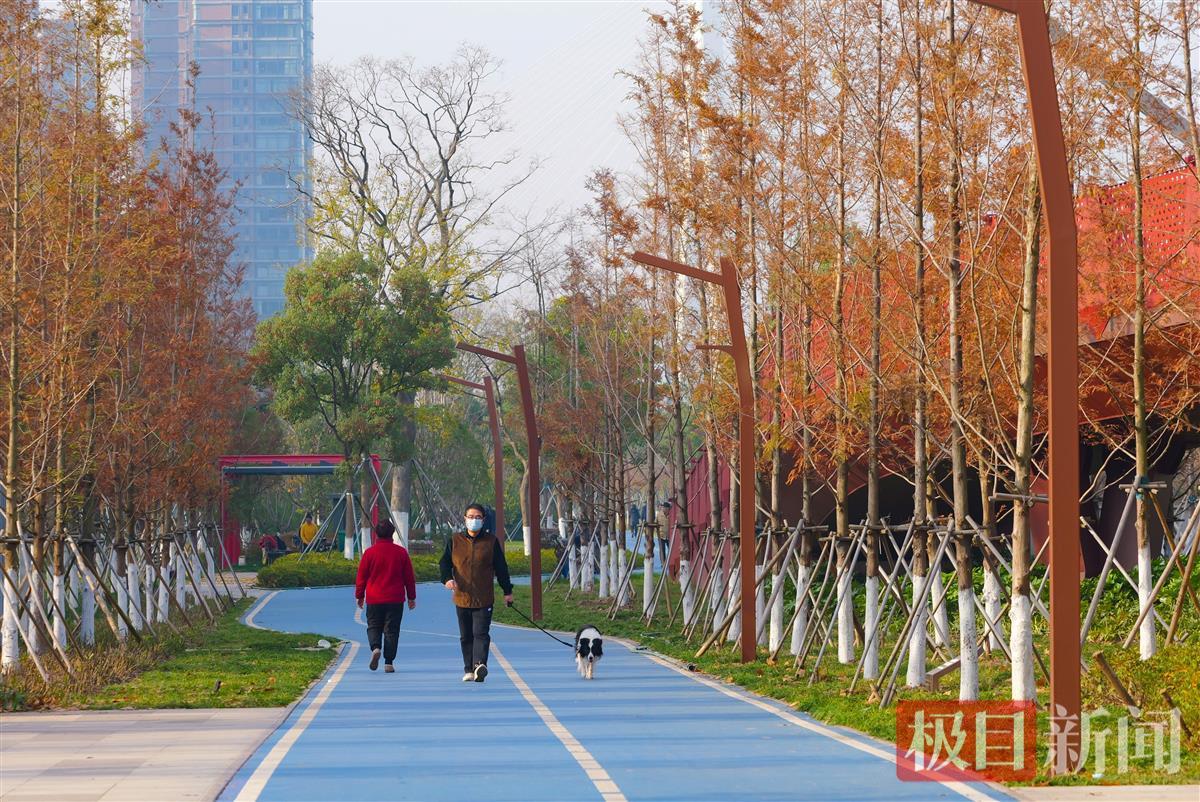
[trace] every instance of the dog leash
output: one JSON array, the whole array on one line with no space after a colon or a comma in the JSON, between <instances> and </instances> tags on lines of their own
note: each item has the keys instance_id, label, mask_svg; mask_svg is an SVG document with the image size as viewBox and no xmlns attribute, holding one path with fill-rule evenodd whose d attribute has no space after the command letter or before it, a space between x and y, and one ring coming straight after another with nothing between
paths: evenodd
<instances>
[{"instance_id":1,"label":"dog leash","mask_svg":"<svg viewBox=\"0 0 1200 802\"><path fill-rule=\"evenodd\" d=\"M524 614L521 610L513 605L508 606L516 612L524 619L532 625L554 640L570 648L574 649L574 644L565 641L559 638L544 628Z\"/></svg>"}]
</instances>

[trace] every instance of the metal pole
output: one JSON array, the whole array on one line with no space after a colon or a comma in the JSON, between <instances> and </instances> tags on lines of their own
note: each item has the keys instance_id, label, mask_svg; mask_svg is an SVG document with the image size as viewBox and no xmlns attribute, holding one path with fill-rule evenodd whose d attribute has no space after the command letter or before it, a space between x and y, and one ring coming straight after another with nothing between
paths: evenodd
<instances>
[{"instance_id":1,"label":"metal pole","mask_svg":"<svg viewBox=\"0 0 1200 802\"><path fill-rule=\"evenodd\" d=\"M974 0L1016 16L1036 156L1048 232L1048 288L1049 506L1051 603L1049 635L1051 666L1050 709L1052 717L1063 723L1060 739L1051 738L1051 774L1070 773L1075 769L1073 755L1079 755L1081 699L1080 681L1079 474L1078 377L1077 234L1073 194L1067 163L1047 16L1043 3L1024 0ZM1065 754L1056 753L1059 745Z\"/></svg>"},{"instance_id":2,"label":"metal pole","mask_svg":"<svg viewBox=\"0 0 1200 802\"><path fill-rule=\"evenodd\" d=\"M529 480L527 489L528 495L528 507L530 519L526 524L530 526L532 540L530 556L531 602L532 619L538 622L542 617L541 555L540 472L539 468L540 438L537 428L532 390L524 346L516 345L513 350L517 371L527 438Z\"/></svg>"},{"instance_id":3,"label":"metal pole","mask_svg":"<svg viewBox=\"0 0 1200 802\"><path fill-rule=\"evenodd\" d=\"M738 429L739 463L739 538L741 546L740 584L742 607L741 658L743 662L750 662L756 659L757 649L755 593L755 492L757 477L755 466L755 426L753 386L742 315L740 289L736 267L730 258L722 257L720 261L722 285L730 334L730 353L734 360L739 398L739 425Z\"/></svg>"},{"instance_id":4,"label":"metal pole","mask_svg":"<svg viewBox=\"0 0 1200 802\"><path fill-rule=\"evenodd\" d=\"M503 450L499 427L498 411L496 401L495 381L490 376L483 381L489 416L489 423L493 442L494 462L494 504L496 527L496 536L503 545L506 536L504 514Z\"/></svg>"}]
</instances>

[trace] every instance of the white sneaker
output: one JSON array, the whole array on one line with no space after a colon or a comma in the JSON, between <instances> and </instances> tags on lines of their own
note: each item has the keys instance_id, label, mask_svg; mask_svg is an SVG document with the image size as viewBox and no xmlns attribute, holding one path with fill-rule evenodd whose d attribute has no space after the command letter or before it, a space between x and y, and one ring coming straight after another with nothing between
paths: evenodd
<instances>
[{"instance_id":1,"label":"white sneaker","mask_svg":"<svg viewBox=\"0 0 1200 802\"><path fill-rule=\"evenodd\" d=\"M475 681L475 676L474 672L466 672L463 676L461 681L466 682L471 682Z\"/></svg>"}]
</instances>

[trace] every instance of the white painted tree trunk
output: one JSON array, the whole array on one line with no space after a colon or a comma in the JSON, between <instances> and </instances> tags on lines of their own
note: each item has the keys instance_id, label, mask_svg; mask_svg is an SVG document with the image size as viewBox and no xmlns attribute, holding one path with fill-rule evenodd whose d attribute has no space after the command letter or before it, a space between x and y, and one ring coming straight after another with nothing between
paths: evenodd
<instances>
[{"instance_id":1,"label":"white painted tree trunk","mask_svg":"<svg viewBox=\"0 0 1200 802\"><path fill-rule=\"evenodd\" d=\"M765 582L761 581L762 577L765 572L765 565L756 565L755 570L756 583L755 612L755 622L763 622L766 618L766 607ZM761 627L758 639L759 645L764 645L767 641L767 632L765 627Z\"/></svg>"},{"instance_id":2,"label":"white painted tree trunk","mask_svg":"<svg viewBox=\"0 0 1200 802\"><path fill-rule=\"evenodd\" d=\"M21 549L18 558L18 567L13 573L13 578L19 588L29 589L25 581L26 577L33 587L41 587L31 571L31 556L25 549ZM28 601L24 606L24 610L19 614L18 622L19 630L27 636L26 647L39 652L43 651L37 646L39 640L39 634L35 628L30 626L30 605Z\"/></svg>"},{"instance_id":3,"label":"white painted tree trunk","mask_svg":"<svg viewBox=\"0 0 1200 802\"><path fill-rule=\"evenodd\" d=\"M67 638L67 628L64 613L67 608L66 576L59 574L53 576L52 596L54 603L52 611L52 634L56 645L61 651L66 651L68 645Z\"/></svg>"},{"instance_id":4,"label":"white painted tree trunk","mask_svg":"<svg viewBox=\"0 0 1200 802\"><path fill-rule=\"evenodd\" d=\"M213 568L214 561L209 550L201 548L196 551L193 564L193 575L196 580L197 591L203 598L211 598L215 595L211 585L206 581L206 577L215 579ZM200 603L199 596L195 602Z\"/></svg>"},{"instance_id":5,"label":"white painted tree trunk","mask_svg":"<svg viewBox=\"0 0 1200 802\"><path fill-rule=\"evenodd\" d=\"M67 571L67 584L68 602L74 609L78 609L77 605L77 601L81 598L80 594L82 581L76 566L73 561Z\"/></svg>"},{"instance_id":6,"label":"white painted tree trunk","mask_svg":"<svg viewBox=\"0 0 1200 802\"><path fill-rule=\"evenodd\" d=\"M355 552L354 538L351 532L347 531L343 547L343 557L348 560L353 560Z\"/></svg>"},{"instance_id":7,"label":"white painted tree trunk","mask_svg":"<svg viewBox=\"0 0 1200 802\"><path fill-rule=\"evenodd\" d=\"M580 585L579 549L573 541L568 541L568 575L570 587L573 591L579 589Z\"/></svg>"},{"instance_id":8,"label":"white painted tree trunk","mask_svg":"<svg viewBox=\"0 0 1200 802\"><path fill-rule=\"evenodd\" d=\"M797 596L796 603L800 608L793 621L791 633L790 653L794 656L800 653L801 647L807 632L809 607L806 586L809 582L810 566L802 564L798 568L796 581L797 587Z\"/></svg>"},{"instance_id":9,"label":"white painted tree trunk","mask_svg":"<svg viewBox=\"0 0 1200 802\"><path fill-rule=\"evenodd\" d=\"M1016 701L1036 699L1036 679L1034 671L1033 639L1032 632L1032 608L1030 596L1026 594L1017 594L1013 596L1010 614L1011 627L1010 642L1010 651L1013 659L1011 679L1012 699Z\"/></svg>"},{"instance_id":10,"label":"white painted tree trunk","mask_svg":"<svg viewBox=\"0 0 1200 802\"><path fill-rule=\"evenodd\" d=\"M917 688L925 683L927 656L926 652L929 606L927 598L930 581L928 576L919 576L914 579L912 594L912 603L915 614L911 630L909 634L907 671L906 676L906 687Z\"/></svg>"},{"instance_id":11,"label":"white painted tree trunk","mask_svg":"<svg viewBox=\"0 0 1200 802\"><path fill-rule=\"evenodd\" d=\"M1150 600L1154 582L1153 575L1151 550L1148 545L1138 548L1138 586L1139 614L1144 614L1139 632L1139 647L1140 659L1145 660L1152 658L1156 653L1156 637L1154 616L1152 612L1146 613L1146 608L1150 606Z\"/></svg>"},{"instance_id":12,"label":"white painted tree trunk","mask_svg":"<svg viewBox=\"0 0 1200 802\"><path fill-rule=\"evenodd\" d=\"M959 629L960 641L959 645L960 657L959 676L960 680L959 701L975 701L978 697L978 657L975 596L972 587L958 590Z\"/></svg>"},{"instance_id":13,"label":"white painted tree trunk","mask_svg":"<svg viewBox=\"0 0 1200 802\"><path fill-rule=\"evenodd\" d=\"M853 619L853 599L851 591L852 574L844 569L839 572L836 589L837 647L839 663L848 664L853 662L855 653Z\"/></svg>"},{"instance_id":14,"label":"white painted tree trunk","mask_svg":"<svg viewBox=\"0 0 1200 802\"><path fill-rule=\"evenodd\" d=\"M530 526L526 525L522 527L523 537L523 543L524 553L526 557L531 556L532 548L532 531Z\"/></svg>"},{"instance_id":15,"label":"white painted tree trunk","mask_svg":"<svg viewBox=\"0 0 1200 802\"><path fill-rule=\"evenodd\" d=\"M90 646L95 644L95 628L96 600L93 592L85 580L81 586L80 603L80 639L83 644Z\"/></svg>"},{"instance_id":16,"label":"white painted tree trunk","mask_svg":"<svg viewBox=\"0 0 1200 802\"><path fill-rule=\"evenodd\" d=\"M989 651L1001 651L1003 647L1002 599L1003 595L999 574L994 570L985 569L984 574L983 603L983 612L989 624L987 642Z\"/></svg>"},{"instance_id":17,"label":"white painted tree trunk","mask_svg":"<svg viewBox=\"0 0 1200 802\"><path fill-rule=\"evenodd\" d=\"M643 555L643 614L646 615L650 613L654 594L654 583L653 558Z\"/></svg>"},{"instance_id":18,"label":"white painted tree trunk","mask_svg":"<svg viewBox=\"0 0 1200 802\"><path fill-rule=\"evenodd\" d=\"M118 627L118 636L122 641L126 639L129 633L129 627L125 619L127 616L132 622L133 618L130 605L126 578L114 573L113 576L116 581L114 582L117 598L117 605L125 614L125 616L118 615L117 619Z\"/></svg>"},{"instance_id":19,"label":"white painted tree trunk","mask_svg":"<svg viewBox=\"0 0 1200 802\"><path fill-rule=\"evenodd\" d=\"M719 560L713 564L713 570L712 591L708 591L709 599L709 609L713 609L713 629L720 627L725 622L726 608L725 601L728 588L725 578L725 571Z\"/></svg>"},{"instance_id":20,"label":"white painted tree trunk","mask_svg":"<svg viewBox=\"0 0 1200 802\"><path fill-rule=\"evenodd\" d=\"M160 622L167 622L169 615L171 590L168 579L169 575L165 573L162 580L159 584L158 589L157 616L156 620Z\"/></svg>"},{"instance_id":21,"label":"white painted tree trunk","mask_svg":"<svg viewBox=\"0 0 1200 802\"><path fill-rule=\"evenodd\" d=\"M772 592L775 598L771 606L770 616L768 646L773 653L779 647L783 637L784 615L784 594L781 590L778 594L774 591L784 583L785 575L781 573L775 573L772 578Z\"/></svg>"},{"instance_id":22,"label":"white painted tree trunk","mask_svg":"<svg viewBox=\"0 0 1200 802\"><path fill-rule=\"evenodd\" d=\"M865 581L865 588L864 655L862 675L864 679L871 680L877 679L879 675L879 660L878 651L879 636L876 630L880 610L879 599L879 576L868 576Z\"/></svg>"},{"instance_id":23,"label":"white painted tree trunk","mask_svg":"<svg viewBox=\"0 0 1200 802\"><path fill-rule=\"evenodd\" d=\"M35 615L38 608L45 609L49 606L44 601L44 585L40 572L35 568L30 560L27 567L30 590L29 599L26 605L27 614L22 617L22 628L27 637L27 644L32 651L40 654L50 649L50 644L45 642L41 633L41 629L32 623L31 618Z\"/></svg>"},{"instance_id":24,"label":"white painted tree trunk","mask_svg":"<svg viewBox=\"0 0 1200 802\"><path fill-rule=\"evenodd\" d=\"M185 561L186 557L177 545L172 546L175 588L174 589L177 605L181 608L187 608L187 588L185 570Z\"/></svg>"},{"instance_id":25,"label":"white painted tree trunk","mask_svg":"<svg viewBox=\"0 0 1200 802\"><path fill-rule=\"evenodd\" d=\"M937 604L937 608L932 611L933 629L933 642L941 647L946 648L950 645L950 630L947 607L943 595L944 585L941 572L931 565L930 572L930 605ZM937 599L941 599L940 604Z\"/></svg>"},{"instance_id":26,"label":"white painted tree trunk","mask_svg":"<svg viewBox=\"0 0 1200 802\"><path fill-rule=\"evenodd\" d=\"M15 589L9 581L0 579L0 583L3 587L3 616L0 622L0 674L13 674L19 671L20 667L19 656L19 623L17 594ZM9 575L15 579L15 566L6 566Z\"/></svg>"},{"instance_id":27,"label":"white painted tree trunk","mask_svg":"<svg viewBox=\"0 0 1200 802\"><path fill-rule=\"evenodd\" d=\"M741 576L739 571L735 565L731 570L730 579L728 586L728 594L726 598L727 609L732 609L740 595ZM736 641L740 638L742 627L742 614L739 607L735 614L727 636L729 641Z\"/></svg>"},{"instance_id":28,"label":"white painted tree trunk","mask_svg":"<svg viewBox=\"0 0 1200 802\"><path fill-rule=\"evenodd\" d=\"M142 605L140 599L140 566L134 561L128 561L127 566L126 581L128 597L128 608L129 618L134 628L139 631L143 629L142 616Z\"/></svg>"},{"instance_id":29,"label":"white painted tree trunk","mask_svg":"<svg viewBox=\"0 0 1200 802\"><path fill-rule=\"evenodd\" d=\"M395 514L396 531L393 535L393 541L407 549L409 545L410 531L410 517L408 511L397 511Z\"/></svg>"},{"instance_id":30,"label":"white painted tree trunk","mask_svg":"<svg viewBox=\"0 0 1200 802\"><path fill-rule=\"evenodd\" d=\"M599 579L598 598L606 598L609 596L609 567L608 562L609 550L606 544L602 542L600 546L599 561Z\"/></svg>"},{"instance_id":31,"label":"white painted tree trunk","mask_svg":"<svg viewBox=\"0 0 1200 802\"><path fill-rule=\"evenodd\" d=\"M593 588L595 571L595 543L589 540L584 551L582 561L582 570L581 583L582 589L589 594Z\"/></svg>"},{"instance_id":32,"label":"white painted tree trunk","mask_svg":"<svg viewBox=\"0 0 1200 802\"><path fill-rule=\"evenodd\" d=\"M156 595L155 576L153 567L149 562L143 566L144 600L145 598L145 617L148 622L158 621L159 619L156 607Z\"/></svg>"},{"instance_id":33,"label":"white painted tree trunk","mask_svg":"<svg viewBox=\"0 0 1200 802\"><path fill-rule=\"evenodd\" d=\"M631 566L627 559L628 554L627 549L620 549L616 551L617 557L616 562L617 566L616 577L617 587L616 592L619 597L619 607L624 607L628 602L630 584L625 582L628 570Z\"/></svg>"},{"instance_id":34,"label":"white painted tree trunk","mask_svg":"<svg viewBox=\"0 0 1200 802\"><path fill-rule=\"evenodd\" d=\"M683 621L685 626L692 621L695 611L695 594L692 579L692 569L690 561L681 558L679 565L679 580L683 594Z\"/></svg>"}]
</instances>

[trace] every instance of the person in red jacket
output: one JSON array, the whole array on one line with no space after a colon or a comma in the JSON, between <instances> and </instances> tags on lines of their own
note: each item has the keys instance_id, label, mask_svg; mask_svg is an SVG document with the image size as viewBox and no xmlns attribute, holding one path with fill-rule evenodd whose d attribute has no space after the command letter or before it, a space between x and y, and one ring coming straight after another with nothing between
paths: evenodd
<instances>
[{"instance_id":1,"label":"person in red jacket","mask_svg":"<svg viewBox=\"0 0 1200 802\"><path fill-rule=\"evenodd\" d=\"M405 602L410 610L416 607L416 588L414 572L409 554L405 548L393 542L394 525L386 520L375 527L375 543L364 552L358 567L356 583L356 598L359 609L365 607L368 640L371 653L369 668L373 671L377 669L382 652L386 673L395 673L393 663L397 652L398 638Z\"/></svg>"}]
</instances>

